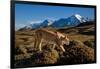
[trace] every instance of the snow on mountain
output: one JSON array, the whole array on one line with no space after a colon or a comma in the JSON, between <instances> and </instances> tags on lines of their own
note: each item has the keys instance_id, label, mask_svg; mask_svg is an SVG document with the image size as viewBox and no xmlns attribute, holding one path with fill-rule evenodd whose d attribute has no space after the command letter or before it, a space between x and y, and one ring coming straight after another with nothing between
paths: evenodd
<instances>
[{"instance_id":1,"label":"snow on mountain","mask_svg":"<svg viewBox=\"0 0 100 69\"><path fill-rule=\"evenodd\" d=\"M40 26L42 27L46 27L51 25L51 24L54 22L50 20L46 20L42 22Z\"/></svg>"},{"instance_id":2,"label":"snow on mountain","mask_svg":"<svg viewBox=\"0 0 100 69\"><path fill-rule=\"evenodd\" d=\"M75 16L82 24L82 22L86 22L86 20L81 16L79 14L75 14Z\"/></svg>"},{"instance_id":3,"label":"snow on mountain","mask_svg":"<svg viewBox=\"0 0 100 69\"><path fill-rule=\"evenodd\" d=\"M48 26L52 25L53 23L53 21L49 20L48 22Z\"/></svg>"},{"instance_id":4,"label":"snow on mountain","mask_svg":"<svg viewBox=\"0 0 100 69\"><path fill-rule=\"evenodd\" d=\"M26 25L26 29L32 29L32 24L31 24L27 26Z\"/></svg>"}]
</instances>

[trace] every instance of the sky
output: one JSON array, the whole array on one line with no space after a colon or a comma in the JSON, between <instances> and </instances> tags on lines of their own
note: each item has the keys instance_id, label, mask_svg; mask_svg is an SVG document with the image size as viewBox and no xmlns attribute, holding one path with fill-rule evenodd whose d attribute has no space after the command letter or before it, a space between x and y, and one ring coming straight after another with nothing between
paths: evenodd
<instances>
[{"instance_id":1,"label":"sky","mask_svg":"<svg viewBox=\"0 0 100 69\"><path fill-rule=\"evenodd\" d=\"M15 29L19 29L19 28L23 27L32 23L39 23L47 19L52 20L57 20L61 18L66 18L71 16L75 14L79 14L83 17L88 17L90 19L94 19L94 11L95 13L94 8L90 8L76 7L58 6L43 5L37 5L23 4L16 4L15 7Z\"/></svg>"}]
</instances>

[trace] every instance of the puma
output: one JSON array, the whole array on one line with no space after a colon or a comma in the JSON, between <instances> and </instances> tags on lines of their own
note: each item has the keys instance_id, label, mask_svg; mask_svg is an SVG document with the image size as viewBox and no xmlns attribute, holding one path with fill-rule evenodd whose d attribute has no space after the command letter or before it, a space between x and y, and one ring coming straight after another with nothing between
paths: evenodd
<instances>
[{"instance_id":1,"label":"puma","mask_svg":"<svg viewBox=\"0 0 100 69\"><path fill-rule=\"evenodd\" d=\"M53 46L58 45L56 46L60 47L63 52L65 52L65 50L63 46L63 44L65 44L69 45L69 39L67 38L68 37L58 32L55 32L43 29L39 29L35 31L35 39L34 46L38 48L40 52L41 50L42 52L42 44L43 40L47 41L49 43L53 44Z\"/></svg>"}]
</instances>

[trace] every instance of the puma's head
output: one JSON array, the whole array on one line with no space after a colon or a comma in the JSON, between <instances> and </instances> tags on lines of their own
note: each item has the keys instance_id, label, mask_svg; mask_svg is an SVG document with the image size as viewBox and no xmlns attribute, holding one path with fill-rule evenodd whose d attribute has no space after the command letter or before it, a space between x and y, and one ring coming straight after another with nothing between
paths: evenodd
<instances>
[{"instance_id":1,"label":"puma's head","mask_svg":"<svg viewBox=\"0 0 100 69\"><path fill-rule=\"evenodd\" d=\"M63 44L69 45L69 39L67 38L68 37L58 32L56 32L57 37L61 40Z\"/></svg>"},{"instance_id":2,"label":"puma's head","mask_svg":"<svg viewBox=\"0 0 100 69\"><path fill-rule=\"evenodd\" d=\"M69 45L69 38L68 40L67 36L63 37L61 37L61 39L63 43L64 44Z\"/></svg>"}]
</instances>

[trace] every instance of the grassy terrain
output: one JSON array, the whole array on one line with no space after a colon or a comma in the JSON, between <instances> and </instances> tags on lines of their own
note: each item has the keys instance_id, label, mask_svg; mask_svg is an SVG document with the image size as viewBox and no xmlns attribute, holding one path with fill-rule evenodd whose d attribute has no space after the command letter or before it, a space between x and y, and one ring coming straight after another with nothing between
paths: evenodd
<instances>
[{"instance_id":1,"label":"grassy terrain","mask_svg":"<svg viewBox=\"0 0 100 69\"><path fill-rule=\"evenodd\" d=\"M45 28L52 31L56 31L60 32L65 35L67 35L70 40L70 44L68 46L64 45L64 47L66 51L67 52L62 52L57 46L54 50L52 47L53 46L44 42L43 45L42 52L40 52L34 48L34 36L35 38L34 32L35 34L34 30L18 31L15 32L15 63L15 67L24 67L31 66L51 64L76 64L91 63L95 62L95 35L94 37L95 31L95 23L92 23L88 25L80 25L76 27L61 29L56 29L56 30L52 28Z\"/></svg>"}]
</instances>

